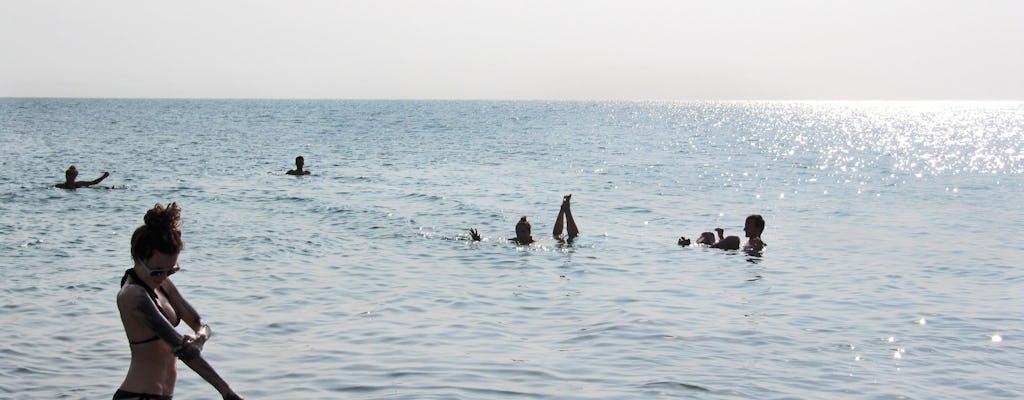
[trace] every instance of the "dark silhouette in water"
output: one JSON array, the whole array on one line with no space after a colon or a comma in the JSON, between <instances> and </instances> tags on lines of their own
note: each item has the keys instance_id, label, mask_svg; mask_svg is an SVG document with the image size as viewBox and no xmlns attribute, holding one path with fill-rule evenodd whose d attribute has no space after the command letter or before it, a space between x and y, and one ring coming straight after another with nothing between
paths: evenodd
<instances>
[{"instance_id":1,"label":"dark silhouette in water","mask_svg":"<svg viewBox=\"0 0 1024 400\"><path fill-rule=\"evenodd\" d=\"M304 163L304 159L302 156L298 156L295 160L296 169L287 171L286 174L291 175L308 175L312 172L303 169Z\"/></svg>"},{"instance_id":2,"label":"dark silhouette in water","mask_svg":"<svg viewBox=\"0 0 1024 400\"><path fill-rule=\"evenodd\" d=\"M571 194L564 196L560 209L556 217L555 224L552 233L554 239L571 243L579 233L579 231L571 212L571 208L570 204ZM508 240L521 244L530 244L538 241L532 237L532 227L527 216L522 216L515 227L516 237ZM473 241L480 241L481 237L475 228L469 228L470 236ZM563 236L563 229L567 234Z\"/></svg>"},{"instance_id":3,"label":"dark silhouette in water","mask_svg":"<svg viewBox=\"0 0 1024 400\"><path fill-rule=\"evenodd\" d=\"M745 235L748 239L747 243L742 246L745 251L756 252L760 252L766 245L760 238L765 226L765 222L762 216L758 214L752 214L746 218L744 228ZM718 240L715 242L715 235L710 232L704 232L696 239L695 244L703 244L713 248L717 248L729 250L736 250L740 249L740 238L737 236L724 236L724 229L720 228L715 228ZM690 246L691 240L685 237L680 237L677 243L681 246Z\"/></svg>"},{"instance_id":4,"label":"dark silhouette in water","mask_svg":"<svg viewBox=\"0 0 1024 400\"><path fill-rule=\"evenodd\" d=\"M75 181L79 173L77 169L73 164L65 171L65 182L54 185L55 187L65 189L73 189L95 185L106 179L110 175L109 172L103 172L102 176L92 181Z\"/></svg>"},{"instance_id":5,"label":"dark silhouette in water","mask_svg":"<svg viewBox=\"0 0 1024 400\"><path fill-rule=\"evenodd\" d=\"M559 212L556 218L555 225L552 232L553 237L557 240L563 240L570 243L578 236L579 231L571 213L570 202L571 194L564 196ZM567 236L562 236L563 226L563 219L565 222L565 229L567 232Z\"/></svg>"}]
</instances>

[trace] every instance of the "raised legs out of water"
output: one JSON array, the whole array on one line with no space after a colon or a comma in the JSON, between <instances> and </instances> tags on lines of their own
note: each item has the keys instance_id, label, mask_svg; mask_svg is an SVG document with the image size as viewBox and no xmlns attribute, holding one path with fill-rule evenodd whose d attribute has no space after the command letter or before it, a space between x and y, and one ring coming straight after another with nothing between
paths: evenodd
<instances>
[{"instance_id":1,"label":"raised legs out of water","mask_svg":"<svg viewBox=\"0 0 1024 400\"><path fill-rule=\"evenodd\" d=\"M571 212L570 204L571 194L564 196L552 232L553 237L557 240L564 240L571 242L577 236L579 232ZM567 236L563 236L563 221L567 232Z\"/></svg>"},{"instance_id":2,"label":"raised legs out of water","mask_svg":"<svg viewBox=\"0 0 1024 400\"><path fill-rule=\"evenodd\" d=\"M575 237L580 233L572 214L570 204L571 194L564 196L558 213L555 222L552 233L553 237L557 240L571 243ZM538 241L532 237L532 227L527 216L522 216L515 227L516 237L508 239L519 244L529 244ZM481 237L476 229L470 228L469 232L470 236L473 241L480 241Z\"/></svg>"}]
</instances>

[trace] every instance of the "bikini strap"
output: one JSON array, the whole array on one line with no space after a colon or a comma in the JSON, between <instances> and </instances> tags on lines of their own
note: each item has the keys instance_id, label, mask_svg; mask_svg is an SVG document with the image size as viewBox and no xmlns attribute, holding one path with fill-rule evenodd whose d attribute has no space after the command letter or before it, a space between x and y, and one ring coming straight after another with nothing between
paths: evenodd
<instances>
[{"instance_id":1,"label":"bikini strap","mask_svg":"<svg viewBox=\"0 0 1024 400\"><path fill-rule=\"evenodd\" d=\"M129 344L134 345L143 344L155 341L160 339L159 335L154 335L154 336L144 340L136 341L129 341Z\"/></svg>"},{"instance_id":2,"label":"bikini strap","mask_svg":"<svg viewBox=\"0 0 1024 400\"><path fill-rule=\"evenodd\" d=\"M153 299L154 303L158 302L157 301L157 296L155 290L146 285L142 279L137 275L133 268L130 268L125 271L125 274L122 278L120 285L123 287L126 281L130 278L132 279L133 283L143 287L146 291L149 296Z\"/></svg>"},{"instance_id":3,"label":"bikini strap","mask_svg":"<svg viewBox=\"0 0 1024 400\"><path fill-rule=\"evenodd\" d=\"M125 271L125 275L122 277L121 286L123 287L129 278L131 278L133 283L143 287L149 296L153 300L154 304L158 304L158 301L156 291L145 284L143 280L135 273L134 269L130 268ZM172 325L176 327L180 324L181 320L180 315L177 315L178 311L171 303L172 308L175 308L175 313L178 319ZM165 292L162 287L158 289L166 295L166 290ZM160 313L163 313L162 309Z\"/></svg>"}]
</instances>

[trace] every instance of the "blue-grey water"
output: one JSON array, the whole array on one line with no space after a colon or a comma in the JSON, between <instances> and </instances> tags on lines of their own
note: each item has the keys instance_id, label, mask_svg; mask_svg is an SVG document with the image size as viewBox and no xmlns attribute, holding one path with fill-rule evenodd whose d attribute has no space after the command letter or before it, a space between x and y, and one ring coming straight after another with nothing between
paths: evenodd
<instances>
[{"instance_id":1,"label":"blue-grey water","mask_svg":"<svg viewBox=\"0 0 1024 400\"><path fill-rule=\"evenodd\" d=\"M558 399L755 398L951 399L1024 397L1024 206L1024 103L559 102L11 99L0 99L0 278L0 399L108 399L124 377L130 354L114 302L120 276L130 265L129 236L155 202L177 202L183 207L185 248L174 281L215 330L203 354L236 390L249 399ZM677 246L676 239L720 227L740 236L746 214L765 215L764 254ZM549 236L562 196L569 193L581 236L570 246ZM181 363L175 399L216 399L216 392ZM53 188L72 163L88 181L109 170L104 187L67 191ZM528 215L541 244L523 247L507 243L521 215ZM304 156L311 176L285 176L296 155ZM486 238L480 243L463 240L471 226Z\"/></svg>"}]
</instances>

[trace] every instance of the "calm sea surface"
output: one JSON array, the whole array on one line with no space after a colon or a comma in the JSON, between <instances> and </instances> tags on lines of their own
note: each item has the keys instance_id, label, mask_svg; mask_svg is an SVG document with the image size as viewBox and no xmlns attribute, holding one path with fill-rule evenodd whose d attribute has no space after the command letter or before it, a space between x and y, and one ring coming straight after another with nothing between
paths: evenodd
<instances>
[{"instance_id":1,"label":"calm sea surface","mask_svg":"<svg viewBox=\"0 0 1024 400\"><path fill-rule=\"evenodd\" d=\"M128 366L129 348L114 304L119 278L131 264L128 238L154 203L178 202L183 208L185 249L176 283L217 332L203 353L226 380L248 399L515 399L798 398L913 399L1023 398L1024 386L1024 103L520 102L0 99L0 344L0 399L105 399L120 385ZM767 249L760 255L676 245L676 239L720 227L741 236L744 217L754 212L765 216ZM563 195L569 193L581 235L572 246L558 243L549 234ZM176 399L216 399L216 391L180 363ZM68 191L52 188L72 163L88 181L110 170L105 187ZM521 215L529 215L540 245L520 247L506 241ZM296 155L303 155L312 176L285 176ZM486 239L477 243L464 240L468 228L476 227Z\"/></svg>"}]
</instances>

